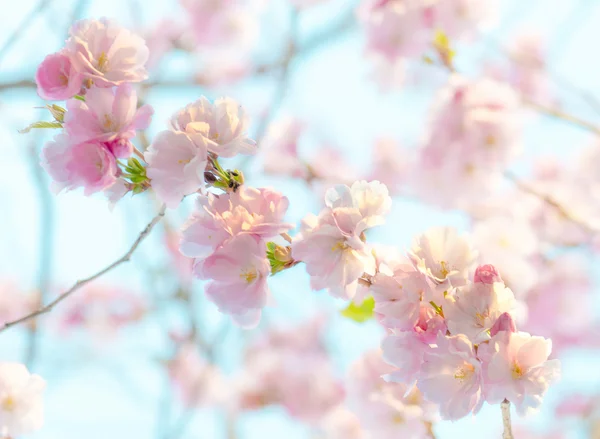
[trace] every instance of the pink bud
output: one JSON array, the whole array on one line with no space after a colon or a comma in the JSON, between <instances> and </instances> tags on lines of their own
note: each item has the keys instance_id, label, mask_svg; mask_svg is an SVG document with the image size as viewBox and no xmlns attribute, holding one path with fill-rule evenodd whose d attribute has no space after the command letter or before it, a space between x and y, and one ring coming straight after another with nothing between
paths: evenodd
<instances>
[{"instance_id":1,"label":"pink bud","mask_svg":"<svg viewBox=\"0 0 600 439\"><path fill-rule=\"evenodd\" d=\"M118 138L113 140L106 143L107 148L111 151L116 158L126 158L130 157L133 152L133 145L128 139L122 138Z\"/></svg>"},{"instance_id":2,"label":"pink bud","mask_svg":"<svg viewBox=\"0 0 600 439\"><path fill-rule=\"evenodd\" d=\"M498 271L494 266L490 264L485 264L487 265L482 265L477 268L474 275L474 282L477 283L491 284L497 282L503 282Z\"/></svg>"},{"instance_id":3,"label":"pink bud","mask_svg":"<svg viewBox=\"0 0 600 439\"><path fill-rule=\"evenodd\" d=\"M495 336L498 332L503 331L512 332L516 332L516 325L512 317L508 312L504 312L504 313L500 315L490 330L490 335L491 337Z\"/></svg>"}]
</instances>

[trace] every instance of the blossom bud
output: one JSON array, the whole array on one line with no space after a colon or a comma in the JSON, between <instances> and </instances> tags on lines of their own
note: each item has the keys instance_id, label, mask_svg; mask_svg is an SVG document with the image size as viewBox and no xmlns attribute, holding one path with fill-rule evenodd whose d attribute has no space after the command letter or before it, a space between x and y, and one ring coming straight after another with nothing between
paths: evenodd
<instances>
[{"instance_id":1,"label":"blossom bud","mask_svg":"<svg viewBox=\"0 0 600 439\"><path fill-rule=\"evenodd\" d=\"M127 158L131 156L133 152L133 144L127 139L122 138L118 138L108 142L106 142L106 146L116 158Z\"/></svg>"},{"instance_id":2,"label":"blossom bud","mask_svg":"<svg viewBox=\"0 0 600 439\"><path fill-rule=\"evenodd\" d=\"M494 266L490 264L485 264L487 265L482 265L477 268L474 275L474 282L477 283L492 284L496 282L503 282L498 271Z\"/></svg>"},{"instance_id":3,"label":"blossom bud","mask_svg":"<svg viewBox=\"0 0 600 439\"><path fill-rule=\"evenodd\" d=\"M491 337L495 336L498 332L503 331L512 332L516 332L516 325L512 317L508 312L504 312L504 313L500 315L490 330L490 335Z\"/></svg>"}]
</instances>

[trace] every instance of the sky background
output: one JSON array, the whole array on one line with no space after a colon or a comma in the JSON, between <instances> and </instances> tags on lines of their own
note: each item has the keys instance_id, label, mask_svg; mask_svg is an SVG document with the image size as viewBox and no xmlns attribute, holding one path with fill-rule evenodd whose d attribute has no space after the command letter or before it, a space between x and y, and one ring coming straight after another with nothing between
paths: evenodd
<instances>
[{"instance_id":1,"label":"sky background","mask_svg":"<svg viewBox=\"0 0 600 439\"><path fill-rule=\"evenodd\" d=\"M48 317L35 370L47 380L45 427L34 437L50 439L159 438L155 417L166 380L158 360L166 355L165 324L177 325L183 314L169 310L123 331L118 338L105 340L77 334L59 338ZM370 67L362 56L364 40L359 30L354 29L293 62L288 91L277 115L294 114L308 121L313 129L345 152L347 158L359 168L369 161L374 140L382 136L394 137L407 145L414 145L422 134L427 111L440 80L435 73L424 73L423 84L410 84L396 91L381 92L369 76ZM36 286L40 243L41 208L29 150L32 141L39 145L47 138L47 133L20 135L17 130L40 118L41 101L32 89L0 90L0 198L4 213L0 217L0 277L14 280L24 291ZM476 39L476 46L458 45L458 69L473 73L480 57L498 52L496 42L520 29L535 29L547 36L549 70L562 80L600 95L600 68L597 43L600 37L600 0L502 0L500 18L489 37ZM153 215L154 205L149 197L126 198L111 212L102 196L85 198L79 191L53 197L52 256L52 285L58 290L98 270L121 256ZM73 0L49 1L45 11L35 17L8 51L0 50L0 83L33 77L35 69L44 56L61 48L76 5ZM226 94L237 99L256 116L269 103L274 81L269 77L230 87L205 90L198 86L152 90L146 100L156 108L150 134L160 131L173 111L205 94L212 98ZM270 282L276 305L266 311L266 323L301 321L319 309L334 313L345 305L322 293L310 292L307 274L299 268L276 276ZM524 155L513 169L525 173L532 158L542 154L556 155L566 160L593 140L588 133L550 118L527 115ZM434 225L453 225L465 230L467 221L459 212L447 212L397 197L386 225L373 232L372 239L405 248L414 235ZM171 0L92 0L83 3L80 17L116 17L122 25L153 24L166 15L176 17L182 13ZM339 373L344 374L349 364L370 348L378 347L382 332L374 323L361 325L335 316L327 336ZM145 274L147 267L163 265L167 257L158 232L141 246L131 262L106 275L99 283L124 285L143 294L163 286L153 285ZM274 438L298 439L311 437L308 430L276 408L240 418L239 439ZM600 355L575 351L563 360L563 381L549 392L545 407L550 407L566 389L595 390L600 384ZM289 221L298 222L307 211L317 213L323 203L301 183L260 176L255 162L250 162L246 183L257 187L272 185L290 197ZM500 437L500 408L486 406L479 417L437 427L438 439ZM282 1L269 0L261 25L262 43L257 49L256 57L267 57L283 45L288 18ZM338 19L348 7L348 1L332 0L303 13L300 25L301 41ZM0 0L0 49L22 20L40 5L34 0ZM224 438L223 418L213 410L198 411L185 438ZM226 371L235 371L242 342L248 335L233 326L218 349L220 361ZM14 329L0 335L0 359L22 361L25 345L25 331ZM194 65L185 56L172 55L153 76L165 80L188 80ZM199 297L198 310L210 339L227 321L209 303ZM570 94L565 107L592 122L597 116ZM526 422L541 426L547 423L552 411L543 411ZM172 224L180 223L189 211L190 205L169 214ZM312 152L319 145L309 139L301 147ZM171 409L176 418L181 408L175 403ZM573 438L580 437L574 425Z\"/></svg>"}]
</instances>

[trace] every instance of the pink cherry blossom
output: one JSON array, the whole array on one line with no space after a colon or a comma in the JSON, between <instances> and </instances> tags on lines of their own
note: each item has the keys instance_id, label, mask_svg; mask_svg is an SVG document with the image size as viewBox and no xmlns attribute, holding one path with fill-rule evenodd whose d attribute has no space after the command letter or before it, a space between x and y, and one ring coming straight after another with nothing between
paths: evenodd
<instances>
[{"instance_id":1,"label":"pink cherry blossom","mask_svg":"<svg viewBox=\"0 0 600 439\"><path fill-rule=\"evenodd\" d=\"M109 147L115 156L119 158L125 158L132 154L132 146L127 140L135 136L137 130L143 130L149 126L154 109L149 105L145 105L137 109L137 94L129 84L122 84L114 89L106 88L93 88L87 92L85 101L74 99L67 101L67 112L65 118L65 129L74 142L93 141L107 142Z\"/></svg>"},{"instance_id":2,"label":"pink cherry blossom","mask_svg":"<svg viewBox=\"0 0 600 439\"><path fill-rule=\"evenodd\" d=\"M46 56L38 68L35 77L38 94L42 99L51 100L65 100L71 98L80 92L84 78L73 68L70 57L63 51Z\"/></svg>"},{"instance_id":3,"label":"pink cherry blossom","mask_svg":"<svg viewBox=\"0 0 600 439\"><path fill-rule=\"evenodd\" d=\"M443 291L449 288L465 285L470 271L473 267L477 255L467 238L458 234L457 230L449 227L439 227L430 229L415 239L410 251L409 255L416 268L430 279L436 285L438 290Z\"/></svg>"},{"instance_id":4,"label":"pink cherry blossom","mask_svg":"<svg viewBox=\"0 0 600 439\"><path fill-rule=\"evenodd\" d=\"M498 271L494 266L489 264L479 266L475 271L474 278L474 283L493 284L499 282L503 282Z\"/></svg>"},{"instance_id":5,"label":"pink cherry blossom","mask_svg":"<svg viewBox=\"0 0 600 439\"><path fill-rule=\"evenodd\" d=\"M33 432L40 429L44 423L43 408L43 395L46 385L45 381L38 375L31 374L22 363L2 362L0 366L0 430L5 437L19 437Z\"/></svg>"},{"instance_id":6,"label":"pink cherry blossom","mask_svg":"<svg viewBox=\"0 0 600 439\"><path fill-rule=\"evenodd\" d=\"M485 396L487 401L491 403L498 403L507 398L516 408L518 413L522 415L536 411L541 405L544 396L550 385L558 380L560 376L560 360L548 360L552 347L551 341L542 337L532 336L528 333L500 331L490 341L488 346L484 346L481 355L485 360Z\"/></svg>"},{"instance_id":7,"label":"pink cherry blossom","mask_svg":"<svg viewBox=\"0 0 600 439\"><path fill-rule=\"evenodd\" d=\"M99 20L88 19L76 22L69 31L70 36L66 43L66 51L68 52L75 70L91 81L98 87L109 87L128 82L139 82L145 80L147 76L145 65L148 59L149 52L142 38L108 19L103 18Z\"/></svg>"},{"instance_id":8,"label":"pink cherry blossom","mask_svg":"<svg viewBox=\"0 0 600 439\"><path fill-rule=\"evenodd\" d=\"M270 273L270 266L266 256L266 247L264 242L254 235L243 234L234 237L201 263L196 263L195 272L200 278L210 280L205 289L207 297L218 306L221 312L231 315L234 321L244 327L255 327L260 320L261 311L266 303L269 292L267 278Z\"/></svg>"},{"instance_id":9,"label":"pink cherry blossom","mask_svg":"<svg viewBox=\"0 0 600 439\"><path fill-rule=\"evenodd\" d=\"M188 105L174 115L171 120L172 128L176 131L186 132L193 139L200 137L205 138L208 150L219 156L226 157L232 157L238 154L250 155L255 153L257 144L247 136L248 119L242 107L232 98L221 98L212 103L204 96L193 103Z\"/></svg>"},{"instance_id":10,"label":"pink cherry blossom","mask_svg":"<svg viewBox=\"0 0 600 439\"><path fill-rule=\"evenodd\" d=\"M198 347L191 343L186 343L179 348L175 356L169 360L167 367L168 367L169 377L175 389L177 395L183 402L186 407L201 407L224 402L228 396L227 387L224 376L216 366L211 364L205 359L201 357L198 351Z\"/></svg>"},{"instance_id":11,"label":"pink cherry blossom","mask_svg":"<svg viewBox=\"0 0 600 439\"><path fill-rule=\"evenodd\" d=\"M471 342L463 334L450 337L438 333L437 347L424 353L424 362L421 369L417 385L427 400L439 404L442 419L457 420L472 412L476 414L480 409L484 401L482 394L482 384L483 384L481 363L476 356Z\"/></svg>"},{"instance_id":12,"label":"pink cherry blossom","mask_svg":"<svg viewBox=\"0 0 600 439\"><path fill-rule=\"evenodd\" d=\"M516 325L510 313L504 312L498 317L496 321L493 325L490 330L490 336L493 337L499 332L503 331L512 332L516 332Z\"/></svg>"},{"instance_id":13,"label":"pink cherry blossom","mask_svg":"<svg viewBox=\"0 0 600 439\"><path fill-rule=\"evenodd\" d=\"M44 146L41 155L42 166L49 174L53 180L52 187L55 192L59 192L64 189L70 190L83 186L85 196L93 193L107 189L116 182L118 170L114 155L103 144L93 141L73 144L66 134L59 134Z\"/></svg>"},{"instance_id":14,"label":"pink cherry blossom","mask_svg":"<svg viewBox=\"0 0 600 439\"><path fill-rule=\"evenodd\" d=\"M516 302L513 292L500 282L490 283L474 283L458 288L453 296L443 306L444 314L449 330L452 334L464 334L475 344L490 339L489 330L503 313L514 311L516 307Z\"/></svg>"},{"instance_id":15,"label":"pink cherry blossom","mask_svg":"<svg viewBox=\"0 0 600 439\"><path fill-rule=\"evenodd\" d=\"M39 296L36 294L27 294L15 281L8 279L4 279L0 281L0 325L17 319L33 311L39 303Z\"/></svg>"},{"instance_id":16,"label":"pink cherry blossom","mask_svg":"<svg viewBox=\"0 0 600 439\"><path fill-rule=\"evenodd\" d=\"M184 133L167 130L157 134L152 143L143 155L148 164L147 175L151 180L151 184L158 197L170 208L174 208L178 206L184 196L191 194L204 187L204 174L207 163L207 143L203 137L198 137L193 140Z\"/></svg>"},{"instance_id":17,"label":"pink cherry blossom","mask_svg":"<svg viewBox=\"0 0 600 439\"><path fill-rule=\"evenodd\" d=\"M339 406L329 412L323 420L321 429L327 439L369 439L368 433L364 431L357 416L345 407Z\"/></svg>"},{"instance_id":18,"label":"pink cherry blossom","mask_svg":"<svg viewBox=\"0 0 600 439\"><path fill-rule=\"evenodd\" d=\"M371 179L380 181L385 184L392 194L399 194L399 188L404 182L412 158L410 152L401 148L395 140L387 138L381 138L375 142L373 149L373 162L372 169L369 174Z\"/></svg>"},{"instance_id":19,"label":"pink cherry blossom","mask_svg":"<svg viewBox=\"0 0 600 439\"><path fill-rule=\"evenodd\" d=\"M384 381L381 377L393 369L383 361L379 350L368 352L352 365L348 375L347 388L347 403L350 409L357 415L363 427L372 434L374 438L391 439L401 437L420 439L428 437L426 422L435 418L435 408L424 400L418 389L412 389L402 384Z\"/></svg>"},{"instance_id":20,"label":"pink cherry blossom","mask_svg":"<svg viewBox=\"0 0 600 439\"><path fill-rule=\"evenodd\" d=\"M250 234L264 238L272 238L292 228L293 224L283 223L283 218L287 210L289 202L287 198L272 189L266 188L259 189L243 186L234 193L220 195L208 194L197 199L197 210L187 222L183 229L183 234L180 249L184 255L198 259L204 259L231 237L240 234Z\"/></svg>"}]
</instances>

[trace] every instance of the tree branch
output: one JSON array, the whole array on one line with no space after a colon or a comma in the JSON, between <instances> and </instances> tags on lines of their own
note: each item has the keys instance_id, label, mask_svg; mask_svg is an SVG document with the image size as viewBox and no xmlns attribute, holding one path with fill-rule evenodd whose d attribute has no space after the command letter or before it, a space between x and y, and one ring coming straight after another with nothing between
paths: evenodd
<instances>
[{"instance_id":1,"label":"tree branch","mask_svg":"<svg viewBox=\"0 0 600 439\"><path fill-rule=\"evenodd\" d=\"M158 213L142 231L125 255L119 259L90 277L78 281L68 290L46 305L34 312L13 321L7 322L0 329L0 333L13 326L49 312L58 304L82 287L88 283L100 277L122 264L129 261L132 255L138 247L150 233L155 226L162 218L165 215L166 207L164 204Z\"/></svg>"},{"instance_id":2,"label":"tree branch","mask_svg":"<svg viewBox=\"0 0 600 439\"><path fill-rule=\"evenodd\" d=\"M510 411L510 402L505 399L501 404L502 417L504 430L503 429L503 434L502 439L514 439L512 431Z\"/></svg>"}]
</instances>

